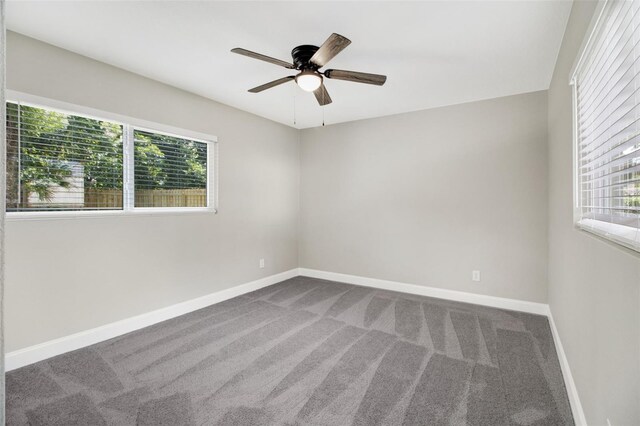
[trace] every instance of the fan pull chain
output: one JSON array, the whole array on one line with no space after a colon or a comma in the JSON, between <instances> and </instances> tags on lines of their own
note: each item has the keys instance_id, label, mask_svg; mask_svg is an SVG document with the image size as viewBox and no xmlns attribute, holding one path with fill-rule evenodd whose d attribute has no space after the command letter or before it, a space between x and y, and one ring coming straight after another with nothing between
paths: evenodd
<instances>
[{"instance_id":1,"label":"fan pull chain","mask_svg":"<svg viewBox=\"0 0 640 426\"><path fill-rule=\"evenodd\" d=\"M294 91L293 102L293 123L295 127L296 125L296 98L295 93Z\"/></svg>"},{"instance_id":2,"label":"fan pull chain","mask_svg":"<svg viewBox=\"0 0 640 426\"><path fill-rule=\"evenodd\" d=\"M322 125L324 128L325 124L325 94L327 93L326 90L323 90L322 96L323 98L323 106L321 107L322 111Z\"/></svg>"}]
</instances>

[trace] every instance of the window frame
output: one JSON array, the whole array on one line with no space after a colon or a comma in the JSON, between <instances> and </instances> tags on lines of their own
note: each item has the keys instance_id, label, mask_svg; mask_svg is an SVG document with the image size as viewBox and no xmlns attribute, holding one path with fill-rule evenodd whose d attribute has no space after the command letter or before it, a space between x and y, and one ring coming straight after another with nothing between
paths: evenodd
<instances>
[{"instance_id":1,"label":"window frame","mask_svg":"<svg viewBox=\"0 0 640 426\"><path fill-rule=\"evenodd\" d=\"M593 42L596 33L603 23L604 15L607 6L611 0L604 0L597 3L592 19L589 25L569 75L569 83L571 87L572 107L572 161L573 195L572 199L573 215L573 223L575 229L589 233L620 246L640 253L640 229L624 225L583 217L582 212L580 164L580 150L578 106L578 92L577 77L583 63L587 58L587 53Z\"/></svg>"},{"instance_id":2,"label":"window frame","mask_svg":"<svg viewBox=\"0 0 640 426\"><path fill-rule=\"evenodd\" d=\"M218 141L216 136L199 132L140 119L70 103L55 100L11 90L6 90L6 102L19 103L23 105L48 109L67 114L83 116L89 118L114 122L123 126L123 209L110 210L33 211L5 212L7 221L72 219L85 218L100 218L124 216L216 214L218 210L217 196L218 192ZM207 145L207 207L135 207L134 168L134 130L144 131L196 141Z\"/></svg>"}]
</instances>

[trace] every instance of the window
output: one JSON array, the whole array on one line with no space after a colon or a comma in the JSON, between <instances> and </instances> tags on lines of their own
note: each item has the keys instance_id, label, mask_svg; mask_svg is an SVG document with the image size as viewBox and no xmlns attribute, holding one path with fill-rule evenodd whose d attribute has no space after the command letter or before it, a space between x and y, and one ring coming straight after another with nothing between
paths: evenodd
<instances>
[{"instance_id":1,"label":"window","mask_svg":"<svg viewBox=\"0 0 640 426\"><path fill-rule=\"evenodd\" d=\"M184 139L135 129L134 134L135 207L207 207L207 143Z\"/></svg>"},{"instance_id":2,"label":"window","mask_svg":"<svg viewBox=\"0 0 640 426\"><path fill-rule=\"evenodd\" d=\"M211 195L211 169L208 158L214 158L215 145L207 140L180 136L162 131L148 130L154 126L106 120L18 102L7 102L7 212L30 217L71 214L81 212L98 212L102 213L184 211L214 210Z\"/></svg>"},{"instance_id":3,"label":"window","mask_svg":"<svg viewBox=\"0 0 640 426\"><path fill-rule=\"evenodd\" d=\"M104 210L123 209L123 126L116 123L8 102L7 107L6 141L7 161L7 211L76 210Z\"/></svg>"},{"instance_id":4,"label":"window","mask_svg":"<svg viewBox=\"0 0 640 426\"><path fill-rule=\"evenodd\" d=\"M610 1L604 6L572 77L574 87L575 153L575 218L578 226L636 250L640 251L640 41L640 0L626 1Z\"/></svg>"}]
</instances>

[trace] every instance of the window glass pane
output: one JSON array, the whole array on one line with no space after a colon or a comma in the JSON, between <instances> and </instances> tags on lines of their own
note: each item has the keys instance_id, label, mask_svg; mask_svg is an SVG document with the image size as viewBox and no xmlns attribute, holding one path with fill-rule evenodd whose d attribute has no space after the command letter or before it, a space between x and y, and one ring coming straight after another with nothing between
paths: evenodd
<instances>
[{"instance_id":1,"label":"window glass pane","mask_svg":"<svg viewBox=\"0 0 640 426\"><path fill-rule=\"evenodd\" d=\"M134 130L134 181L135 207L207 207L207 143L139 130Z\"/></svg>"},{"instance_id":2,"label":"window glass pane","mask_svg":"<svg viewBox=\"0 0 640 426\"><path fill-rule=\"evenodd\" d=\"M122 125L112 122L68 114L46 109L8 102L7 107L7 211L115 210L123 207L123 158Z\"/></svg>"}]
</instances>

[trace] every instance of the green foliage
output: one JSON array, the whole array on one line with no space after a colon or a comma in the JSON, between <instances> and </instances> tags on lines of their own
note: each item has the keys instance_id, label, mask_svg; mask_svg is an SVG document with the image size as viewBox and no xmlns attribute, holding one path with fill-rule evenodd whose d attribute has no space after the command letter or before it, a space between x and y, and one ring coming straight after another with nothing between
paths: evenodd
<instances>
[{"instance_id":1,"label":"green foliage","mask_svg":"<svg viewBox=\"0 0 640 426\"><path fill-rule=\"evenodd\" d=\"M628 207L640 207L640 196L629 196L625 197L625 205ZM640 191L640 186L638 186L638 190Z\"/></svg>"},{"instance_id":2,"label":"green foliage","mask_svg":"<svg viewBox=\"0 0 640 426\"><path fill-rule=\"evenodd\" d=\"M636 196L632 197L627 197L625 202L628 207L640 207L640 197Z\"/></svg>"},{"instance_id":3,"label":"green foliage","mask_svg":"<svg viewBox=\"0 0 640 426\"><path fill-rule=\"evenodd\" d=\"M135 189L158 189L205 188L207 176L206 161L207 147L204 143L153 133L141 131L135 131L134 135L135 143L134 168L135 172Z\"/></svg>"},{"instance_id":4,"label":"green foliage","mask_svg":"<svg viewBox=\"0 0 640 426\"><path fill-rule=\"evenodd\" d=\"M41 200L48 200L52 194L52 190L55 186L70 188L71 169L73 164L81 164L84 170L85 186L103 188L122 188L122 127L116 124L83 117L75 116L33 107L8 104L8 127L15 128L14 137L8 139L8 145L17 145L11 149L20 162L19 181L22 201L27 200L30 193L36 193Z\"/></svg>"},{"instance_id":5,"label":"green foliage","mask_svg":"<svg viewBox=\"0 0 640 426\"><path fill-rule=\"evenodd\" d=\"M135 142L134 167L136 187L142 188L146 186L151 187L156 186L161 186L166 179L166 172L163 167L164 158L164 154L157 145L152 142L150 138L143 136Z\"/></svg>"},{"instance_id":6,"label":"green foliage","mask_svg":"<svg viewBox=\"0 0 640 426\"><path fill-rule=\"evenodd\" d=\"M53 195L53 189L55 185L65 188L69 188L71 186L68 180L71 175L71 168L65 163L58 161L49 161L35 155L31 155L27 154L26 156L29 160L29 164L24 167L21 174L22 188L26 197L31 193L36 193L40 200L50 200Z\"/></svg>"},{"instance_id":7,"label":"green foliage","mask_svg":"<svg viewBox=\"0 0 640 426\"><path fill-rule=\"evenodd\" d=\"M624 205L627 207L636 208L640 208L640 182L635 182L631 188L624 190L625 194L624 199ZM631 180L636 180L640 179L640 173L636 172L631 175ZM629 212L635 213L635 211L631 211Z\"/></svg>"}]
</instances>

